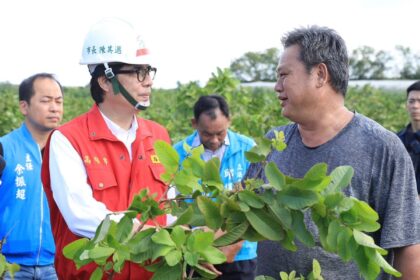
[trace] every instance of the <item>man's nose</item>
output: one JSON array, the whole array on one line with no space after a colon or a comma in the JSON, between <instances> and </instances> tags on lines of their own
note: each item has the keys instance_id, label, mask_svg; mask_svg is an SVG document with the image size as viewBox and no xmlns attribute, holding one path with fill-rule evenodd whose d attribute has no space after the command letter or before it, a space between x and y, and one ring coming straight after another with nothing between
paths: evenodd
<instances>
[{"instance_id":1,"label":"man's nose","mask_svg":"<svg viewBox=\"0 0 420 280\"><path fill-rule=\"evenodd\" d=\"M284 88L283 87L283 83L281 79L277 79L276 84L275 82L274 90L277 92L282 92Z\"/></svg>"}]
</instances>

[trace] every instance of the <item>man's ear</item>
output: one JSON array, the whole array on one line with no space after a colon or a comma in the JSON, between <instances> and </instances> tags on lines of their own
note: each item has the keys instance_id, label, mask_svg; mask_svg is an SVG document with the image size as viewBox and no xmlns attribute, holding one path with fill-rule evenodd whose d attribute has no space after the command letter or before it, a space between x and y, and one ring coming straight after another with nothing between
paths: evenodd
<instances>
[{"instance_id":1,"label":"man's ear","mask_svg":"<svg viewBox=\"0 0 420 280\"><path fill-rule=\"evenodd\" d=\"M197 122L195 118L192 118L191 121L192 127L195 129L197 129Z\"/></svg>"},{"instance_id":2,"label":"man's ear","mask_svg":"<svg viewBox=\"0 0 420 280\"><path fill-rule=\"evenodd\" d=\"M327 84L329 77L329 73L326 64L322 63L321 63L316 66L316 71L317 87L321 87Z\"/></svg>"},{"instance_id":3,"label":"man's ear","mask_svg":"<svg viewBox=\"0 0 420 280\"><path fill-rule=\"evenodd\" d=\"M19 108L22 114L22 115L26 116L28 113L29 105L27 101L23 100L19 101Z\"/></svg>"},{"instance_id":4,"label":"man's ear","mask_svg":"<svg viewBox=\"0 0 420 280\"><path fill-rule=\"evenodd\" d=\"M98 77L98 83L100 87L101 87L104 92L109 92L110 90L110 86L112 89L112 84L110 80L108 80L105 76L102 76Z\"/></svg>"}]
</instances>

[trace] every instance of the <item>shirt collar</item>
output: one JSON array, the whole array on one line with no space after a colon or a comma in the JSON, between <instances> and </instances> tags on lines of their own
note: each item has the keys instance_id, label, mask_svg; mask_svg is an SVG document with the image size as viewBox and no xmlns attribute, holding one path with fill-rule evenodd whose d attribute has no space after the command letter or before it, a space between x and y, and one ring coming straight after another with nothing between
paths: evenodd
<instances>
[{"instance_id":1,"label":"shirt collar","mask_svg":"<svg viewBox=\"0 0 420 280\"><path fill-rule=\"evenodd\" d=\"M199 134L197 131L196 134L191 145L192 148L199 147L197 146L201 145L201 141L200 139ZM229 136L228 138L228 133L227 133L224 140L223 145L228 146L230 145Z\"/></svg>"},{"instance_id":2,"label":"shirt collar","mask_svg":"<svg viewBox=\"0 0 420 280\"><path fill-rule=\"evenodd\" d=\"M110 119L104 114L99 110L107 126L110 130L120 141L125 142L126 140L127 134L127 132L129 136L134 136L135 139L137 128L138 130L138 125L137 121L135 117L133 117L132 121L131 126L128 131L123 129ZM121 140L120 137L124 137Z\"/></svg>"},{"instance_id":3,"label":"shirt collar","mask_svg":"<svg viewBox=\"0 0 420 280\"><path fill-rule=\"evenodd\" d=\"M227 133L226 136L224 140L224 142L218 149L214 151L204 148L204 152L202 155L203 160L206 161L207 161L214 157L217 157L222 161L225 151L227 147L230 143L229 138ZM193 140L191 147L194 148L200 145L201 145L200 137L197 131L196 135Z\"/></svg>"}]
</instances>

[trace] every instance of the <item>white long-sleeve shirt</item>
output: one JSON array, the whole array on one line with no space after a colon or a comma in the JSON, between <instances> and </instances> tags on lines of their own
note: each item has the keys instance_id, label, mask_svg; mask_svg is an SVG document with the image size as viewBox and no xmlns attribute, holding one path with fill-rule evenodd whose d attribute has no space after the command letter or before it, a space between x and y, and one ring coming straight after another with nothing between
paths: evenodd
<instances>
[{"instance_id":1,"label":"white long-sleeve shirt","mask_svg":"<svg viewBox=\"0 0 420 280\"><path fill-rule=\"evenodd\" d=\"M102 202L98 201L93 197L93 193L91 187L87 182L87 174L81 157L66 137L59 131L54 131L51 137L49 162L51 186L53 197L59 209L69 228L74 234L88 238L92 238L95 234L97 228L106 215L112 213ZM108 127L118 140L124 143L128 151L131 159L131 146L136 137L136 132L138 125L136 118L134 116L131 127L128 131L121 128L102 114L103 117ZM112 215L111 219L118 221L122 218L122 215Z\"/></svg>"}]
</instances>

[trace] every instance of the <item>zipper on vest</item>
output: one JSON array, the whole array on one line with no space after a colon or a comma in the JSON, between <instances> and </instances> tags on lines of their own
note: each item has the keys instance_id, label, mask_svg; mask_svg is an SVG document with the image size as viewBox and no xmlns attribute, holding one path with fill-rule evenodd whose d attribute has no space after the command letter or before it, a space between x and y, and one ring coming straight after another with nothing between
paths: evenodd
<instances>
[{"instance_id":1,"label":"zipper on vest","mask_svg":"<svg viewBox=\"0 0 420 280\"><path fill-rule=\"evenodd\" d=\"M43 224L44 216L43 191L43 185L41 181L40 201L40 215L39 234L39 245L37 257L36 262L37 265L39 265L42 245L43 240L42 239L43 230L42 226ZM42 157L40 149L39 151L39 155L41 163L42 165Z\"/></svg>"}]
</instances>

